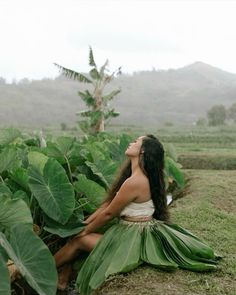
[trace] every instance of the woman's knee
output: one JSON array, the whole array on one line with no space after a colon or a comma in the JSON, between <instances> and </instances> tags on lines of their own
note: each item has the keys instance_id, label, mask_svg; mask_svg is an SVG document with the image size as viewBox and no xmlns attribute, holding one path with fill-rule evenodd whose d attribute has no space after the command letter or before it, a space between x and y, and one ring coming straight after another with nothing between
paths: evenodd
<instances>
[{"instance_id":1,"label":"woman's knee","mask_svg":"<svg viewBox=\"0 0 236 295\"><path fill-rule=\"evenodd\" d=\"M77 236L73 238L73 243L77 244L80 249L86 251L90 252L94 247L98 241L102 236L101 234L93 233L92 233L81 237Z\"/></svg>"}]
</instances>

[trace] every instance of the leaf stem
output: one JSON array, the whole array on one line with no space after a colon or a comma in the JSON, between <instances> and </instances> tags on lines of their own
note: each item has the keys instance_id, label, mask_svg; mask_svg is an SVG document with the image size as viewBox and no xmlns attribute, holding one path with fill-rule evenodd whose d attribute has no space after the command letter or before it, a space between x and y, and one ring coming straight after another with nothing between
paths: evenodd
<instances>
[{"instance_id":1,"label":"leaf stem","mask_svg":"<svg viewBox=\"0 0 236 295\"><path fill-rule=\"evenodd\" d=\"M69 179L71 183L73 183L72 174L69 162L67 157L65 155L64 157L65 159L67 164L69 175Z\"/></svg>"}]
</instances>

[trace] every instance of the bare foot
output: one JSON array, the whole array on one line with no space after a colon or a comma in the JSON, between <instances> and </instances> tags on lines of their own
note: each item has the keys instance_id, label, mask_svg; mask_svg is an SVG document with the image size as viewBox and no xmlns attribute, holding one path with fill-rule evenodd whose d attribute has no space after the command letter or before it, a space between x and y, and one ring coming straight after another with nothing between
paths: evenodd
<instances>
[{"instance_id":1,"label":"bare foot","mask_svg":"<svg viewBox=\"0 0 236 295\"><path fill-rule=\"evenodd\" d=\"M63 266L58 274L58 280L57 289L62 290L60 291L64 291L66 289L69 279L70 275L72 271L72 266L71 264L67 264Z\"/></svg>"}]
</instances>

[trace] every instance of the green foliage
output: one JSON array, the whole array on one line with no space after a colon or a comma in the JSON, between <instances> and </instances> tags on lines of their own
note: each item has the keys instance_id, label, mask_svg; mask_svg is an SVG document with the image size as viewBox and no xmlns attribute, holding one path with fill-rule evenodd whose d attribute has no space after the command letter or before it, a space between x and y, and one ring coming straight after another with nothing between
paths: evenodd
<instances>
[{"instance_id":1,"label":"green foliage","mask_svg":"<svg viewBox=\"0 0 236 295\"><path fill-rule=\"evenodd\" d=\"M11 259L14 263L21 274L27 281L31 287L37 291L41 295L49 294L54 295L56 292L56 288L57 274L54 261L48 249L41 239L37 237L31 228L32 226L32 219L30 210L25 202L20 199L11 199L9 191L8 189L8 196L0 192L0 259L1 263L0 270L0 294L10 294L10 279L6 264L7 259Z\"/></svg>"},{"instance_id":2,"label":"green foliage","mask_svg":"<svg viewBox=\"0 0 236 295\"><path fill-rule=\"evenodd\" d=\"M2 142L6 142L0 150L0 262L5 261L0 267L0 276L5 281L0 280L0 291L3 290L4 294L9 294L9 278L5 262L10 258L18 268L21 274L38 294L55 294L56 289L56 271L53 258L49 250L40 238L46 240L55 235L64 238L79 233L84 227L83 221L85 215L92 213L97 208L104 198L107 190L113 179L118 167L124 159L124 153L132 138L125 134L119 135L111 135L104 133L100 133L96 136L85 136L79 139L63 136L45 141L47 147L42 147L38 144L31 144L37 140L26 135L21 137L19 142L17 137L20 133L16 131L8 130L9 134L5 130ZM176 162L177 158L173 148L169 148L168 156L166 160L166 178L176 182L181 188L183 184L182 174ZM36 236L32 229L33 223L39 227L40 237Z\"/></svg>"},{"instance_id":3,"label":"green foliage","mask_svg":"<svg viewBox=\"0 0 236 295\"><path fill-rule=\"evenodd\" d=\"M0 287L0 294L9 295L11 294L10 285L10 279L8 270L6 266L6 262L1 254L0 255L0 274L1 278Z\"/></svg>"},{"instance_id":4,"label":"green foliage","mask_svg":"<svg viewBox=\"0 0 236 295\"><path fill-rule=\"evenodd\" d=\"M235 124L236 122L236 103L232 104L228 110L228 117L234 121Z\"/></svg>"},{"instance_id":5,"label":"green foliage","mask_svg":"<svg viewBox=\"0 0 236 295\"><path fill-rule=\"evenodd\" d=\"M81 98L87 106L87 110L84 110L77 113L79 117L79 121L78 122L81 129L86 133L95 134L99 132L104 131L104 122L111 118L117 117L119 114L109 107L109 103L116 95L120 93L121 89L114 90L107 94L103 94L105 88L108 83L112 81L113 78L121 73L121 68L119 68L110 74L107 68L108 64L108 59L104 64L99 71L94 59L92 48L90 46L89 51L89 66L93 68L89 72L89 78L82 74L59 65L55 64L65 76L71 79L78 80L85 83L89 83L93 85L93 89L92 94L88 89L84 91L79 91L78 93Z\"/></svg>"},{"instance_id":6,"label":"green foliage","mask_svg":"<svg viewBox=\"0 0 236 295\"><path fill-rule=\"evenodd\" d=\"M212 107L207 113L208 120L208 124L211 126L223 125L225 123L226 117L226 110L224 106L222 105L216 105Z\"/></svg>"},{"instance_id":7,"label":"green foliage","mask_svg":"<svg viewBox=\"0 0 236 295\"><path fill-rule=\"evenodd\" d=\"M32 229L22 224L18 224L10 228L9 232L8 239L5 234L0 232L0 243L3 249L5 250L9 257L14 263L21 274L27 281L32 288L36 290L38 294L43 295L52 295L56 293L57 272L56 272L54 260L45 244L41 240L41 239L34 234Z\"/></svg>"},{"instance_id":8,"label":"green foliage","mask_svg":"<svg viewBox=\"0 0 236 295\"><path fill-rule=\"evenodd\" d=\"M196 121L196 125L199 126L206 126L207 124L207 120L206 119L201 117L202 118L200 118Z\"/></svg>"},{"instance_id":9,"label":"green foliage","mask_svg":"<svg viewBox=\"0 0 236 295\"><path fill-rule=\"evenodd\" d=\"M5 145L13 142L18 138L22 136L19 130L18 130L14 128L8 128L4 129L1 129L0 132L0 146L3 145Z\"/></svg>"},{"instance_id":10,"label":"green foliage","mask_svg":"<svg viewBox=\"0 0 236 295\"><path fill-rule=\"evenodd\" d=\"M54 220L64 224L68 221L74 209L75 204L74 193L73 188L64 170L58 162L54 159L49 159L46 163L42 174L37 167L30 166L28 171L29 175L29 186L31 190L38 202L40 206L46 214Z\"/></svg>"},{"instance_id":11,"label":"green foliage","mask_svg":"<svg viewBox=\"0 0 236 295\"><path fill-rule=\"evenodd\" d=\"M12 199L8 196L4 194L0 194L0 200L1 204L0 211L0 229L9 229L10 227L20 223L27 224L32 224L32 219L30 210L23 200L19 199Z\"/></svg>"}]
</instances>

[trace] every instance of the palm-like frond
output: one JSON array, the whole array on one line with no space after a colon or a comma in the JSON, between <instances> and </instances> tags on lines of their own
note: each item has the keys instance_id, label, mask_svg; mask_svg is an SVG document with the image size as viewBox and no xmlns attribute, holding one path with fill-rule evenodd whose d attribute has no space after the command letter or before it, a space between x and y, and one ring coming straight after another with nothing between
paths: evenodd
<instances>
[{"instance_id":1,"label":"palm-like frond","mask_svg":"<svg viewBox=\"0 0 236 295\"><path fill-rule=\"evenodd\" d=\"M108 94L102 97L103 101L107 101L106 102L114 98L114 96L115 96L121 92L121 89L116 89L118 90L115 90Z\"/></svg>"},{"instance_id":2,"label":"palm-like frond","mask_svg":"<svg viewBox=\"0 0 236 295\"><path fill-rule=\"evenodd\" d=\"M93 68L89 73L89 75L93 78L91 79L97 80L101 80L101 77L99 73L96 68Z\"/></svg>"},{"instance_id":3,"label":"palm-like frond","mask_svg":"<svg viewBox=\"0 0 236 295\"><path fill-rule=\"evenodd\" d=\"M78 80L81 82L88 83L92 83L92 81L86 77L86 76L82 74L72 70L59 65L55 63L54 64L55 66L59 68L59 69L62 73L62 74L71 79Z\"/></svg>"},{"instance_id":4,"label":"palm-like frond","mask_svg":"<svg viewBox=\"0 0 236 295\"><path fill-rule=\"evenodd\" d=\"M109 63L109 60L107 59L104 64L100 69L99 73L102 78L104 76L104 72Z\"/></svg>"},{"instance_id":5,"label":"palm-like frond","mask_svg":"<svg viewBox=\"0 0 236 295\"><path fill-rule=\"evenodd\" d=\"M93 67L97 68L96 64L94 60L93 52L91 46L89 48L89 65L91 66L95 66Z\"/></svg>"},{"instance_id":6,"label":"palm-like frond","mask_svg":"<svg viewBox=\"0 0 236 295\"><path fill-rule=\"evenodd\" d=\"M88 106L95 106L95 100L92 94L87 90L84 92L79 91L78 93L79 95L86 104Z\"/></svg>"}]
</instances>

